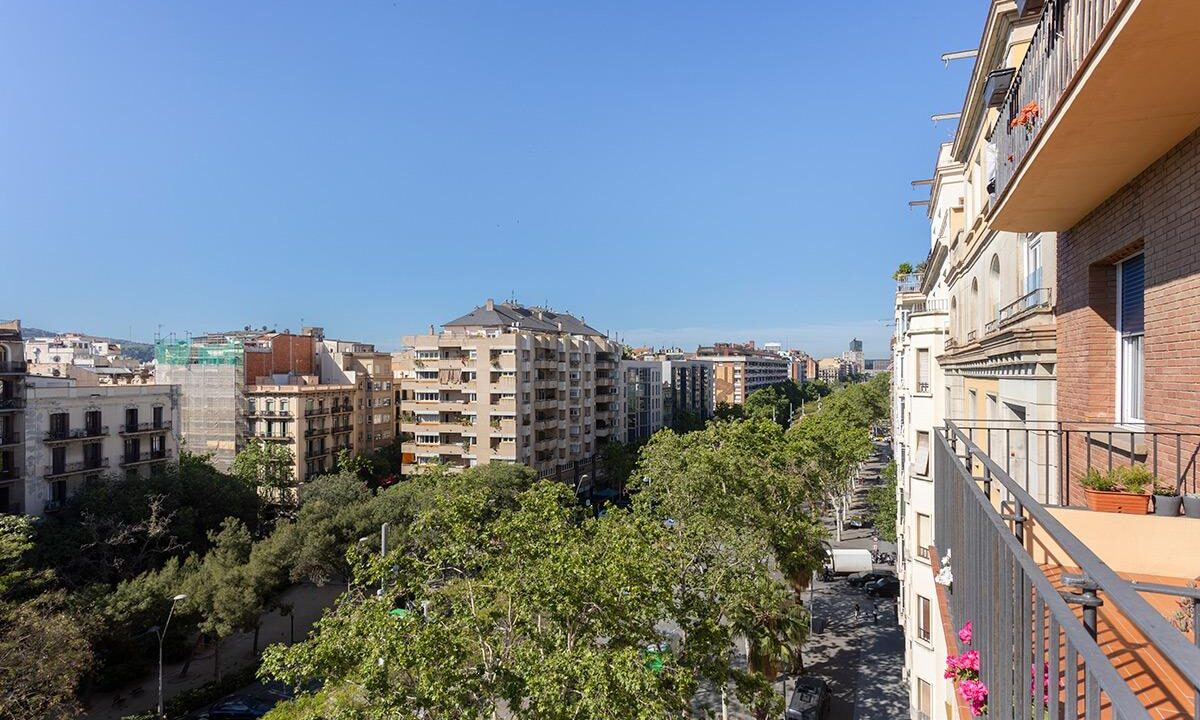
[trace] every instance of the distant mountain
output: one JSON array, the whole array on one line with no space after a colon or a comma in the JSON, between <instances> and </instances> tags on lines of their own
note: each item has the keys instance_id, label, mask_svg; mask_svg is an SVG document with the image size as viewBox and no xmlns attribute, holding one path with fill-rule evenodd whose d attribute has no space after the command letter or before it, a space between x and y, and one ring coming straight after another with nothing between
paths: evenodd
<instances>
[{"instance_id":1,"label":"distant mountain","mask_svg":"<svg viewBox=\"0 0 1200 720\"><path fill-rule=\"evenodd\" d=\"M98 335L93 337L121 344L123 356L146 362L154 358L154 348L153 344L117 338L112 338ZM37 337L55 337L65 334L63 333L27 326L22 326L22 338L27 339Z\"/></svg>"}]
</instances>

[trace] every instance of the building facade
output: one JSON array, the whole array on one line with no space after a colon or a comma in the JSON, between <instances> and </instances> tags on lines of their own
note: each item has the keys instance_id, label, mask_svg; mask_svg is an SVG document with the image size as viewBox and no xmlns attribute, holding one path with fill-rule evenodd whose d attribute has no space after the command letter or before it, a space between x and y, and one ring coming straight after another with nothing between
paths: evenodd
<instances>
[{"instance_id":1,"label":"building facade","mask_svg":"<svg viewBox=\"0 0 1200 720\"><path fill-rule=\"evenodd\" d=\"M356 384L322 384L316 376L284 376L282 384L274 384L270 377L245 387L246 414L249 438L268 443L282 443L291 450L294 462L293 475L299 482L307 482L318 476L335 470L335 462L342 450L356 455L354 440L357 425L355 421L357 389Z\"/></svg>"},{"instance_id":2,"label":"building facade","mask_svg":"<svg viewBox=\"0 0 1200 720\"><path fill-rule=\"evenodd\" d=\"M745 344L719 343L712 346L703 346L698 349L695 357L712 363L714 378L714 393L716 404L739 405L754 391L789 379L790 361L776 353L758 349L752 341Z\"/></svg>"},{"instance_id":3,"label":"building facade","mask_svg":"<svg viewBox=\"0 0 1200 720\"><path fill-rule=\"evenodd\" d=\"M1194 584L1200 563L1200 523L1179 511L1200 501L1195 459L1200 452L1200 397L1191 360L1200 354L1200 311L1189 300L1200 294L1200 190L1200 93L1180 69L1200 67L1200 4L1077 0L1039 4L995 1L989 10L958 132L945 155L963 173L960 229L941 234L918 285L924 295L943 283L950 299L947 339L929 374L934 414L929 453L932 501L931 536L907 522L919 501L915 487L899 489L906 548L916 544L947 582L934 585L926 629L942 659L968 649L953 630L971 621L990 713L1029 709L1037 717L1194 717L1200 685L1200 650L1186 613L1200 598ZM971 717L971 711L947 682L926 680L913 659L912 717ZM1095 479L1108 477L1131 492L1131 466L1150 478L1151 490L1118 494L1121 512L1107 511ZM923 608L905 588L905 624L910 646L918 639ZM915 322L900 334L895 362L910 361ZM937 192L930 198L934 227L944 206ZM897 383L897 402L911 403L911 388ZM924 451L918 450L910 482L924 466ZM944 420L937 420L938 395L944 395ZM919 577L908 571L915 593Z\"/></svg>"},{"instance_id":4,"label":"building facade","mask_svg":"<svg viewBox=\"0 0 1200 720\"><path fill-rule=\"evenodd\" d=\"M663 404L664 387L663 374L663 363L651 360L630 360L622 359L619 371L623 381L623 400L625 415L626 442L635 443L644 441L664 427Z\"/></svg>"},{"instance_id":5,"label":"building facade","mask_svg":"<svg viewBox=\"0 0 1200 720\"><path fill-rule=\"evenodd\" d=\"M496 303L490 299L482 306L442 326L441 332L403 338L407 350L396 358L401 392L401 431L413 439L404 441L404 472L415 472L423 465L440 464L459 469L490 462L524 463L533 467L542 475L576 482L583 473L595 478L595 461L603 445L624 440L625 413L621 397L621 345L570 314L512 303Z\"/></svg>"},{"instance_id":6,"label":"building facade","mask_svg":"<svg viewBox=\"0 0 1200 720\"><path fill-rule=\"evenodd\" d=\"M25 510L24 491L24 443L25 379L26 371L20 321L13 320L0 323L0 513L20 514Z\"/></svg>"},{"instance_id":7,"label":"building facade","mask_svg":"<svg viewBox=\"0 0 1200 720\"><path fill-rule=\"evenodd\" d=\"M178 459L180 397L179 388L171 385L123 385L80 388L72 379L27 376L24 433L24 512L33 516L58 511L67 499L85 484L107 475L144 476Z\"/></svg>"},{"instance_id":8,"label":"building facade","mask_svg":"<svg viewBox=\"0 0 1200 720\"><path fill-rule=\"evenodd\" d=\"M715 374L713 364L706 360L681 358L661 359L663 384L663 425L676 430L704 425L715 414Z\"/></svg>"}]
</instances>

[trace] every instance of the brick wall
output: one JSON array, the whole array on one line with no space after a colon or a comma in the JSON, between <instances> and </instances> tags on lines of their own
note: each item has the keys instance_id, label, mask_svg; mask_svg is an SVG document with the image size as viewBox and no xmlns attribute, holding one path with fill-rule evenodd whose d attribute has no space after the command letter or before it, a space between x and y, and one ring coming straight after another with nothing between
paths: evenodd
<instances>
[{"instance_id":1,"label":"brick wall","mask_svg":"<svg viewBox=\"0 0 1200 720\"><path fill-rule=\"evenodd\" d=\"M1146 421L1151 424L1184 423L1200 425L1200 187L1200 129L1180 143L1066 233L1059 234L1058 259L1058 413L1060 420L1110 422L1116 419L1116 261L1145 250L1145 369L1144 402ZM1086 469L1072 452L1072 476ZM1165 467L1159 476L1172 472Z\"/></svg>"}]
</instances>

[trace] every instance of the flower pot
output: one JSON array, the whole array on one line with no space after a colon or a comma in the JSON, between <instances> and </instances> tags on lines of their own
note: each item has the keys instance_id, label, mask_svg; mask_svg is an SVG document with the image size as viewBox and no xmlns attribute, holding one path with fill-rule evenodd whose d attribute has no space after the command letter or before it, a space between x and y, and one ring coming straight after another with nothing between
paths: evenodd
<instances>
[{"instance_id":1,"label":"flower pot","mask_svg":"<svg viewBox=\"0 0 1200 720\"><path fill-rule=\"evenodd\" d=\"M1190 494L1182 496L1183 511L1185 516L1193 518L1200 518L1200 495Z\"/></svg>"},{"instance_id":2,"label":"flower pot","mask_svg":"<svg viewBox=\"0 0 1200 720\"><path fill-rule=\"evenodd\" d=\"M1090 489L1085 489L1086 502L1089 509L1094 511L1146 515L1149 510L1149 495L1114 491L1102 491Z\"/></svg>"},{"instance_id":3,"label":"flower pot","mask_svg":"<svg viewBox=\"0 0 1200 720\"><path fill-rule=\"evenodd\" d=\"M1154 497L1154 514L1162 516L1178 516L1179 514L1183 499L1181 496L1165 496L1156 494Z\"/></svg>"}]
</instances>

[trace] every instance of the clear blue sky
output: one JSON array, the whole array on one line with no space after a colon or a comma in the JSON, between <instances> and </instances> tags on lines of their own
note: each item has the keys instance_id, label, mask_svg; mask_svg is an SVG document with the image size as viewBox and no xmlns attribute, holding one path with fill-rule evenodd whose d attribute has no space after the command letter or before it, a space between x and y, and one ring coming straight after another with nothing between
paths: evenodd
<instances>
[{"instance_id":1,"label":"clear blue sky","mask_svg":"<svg viewBox=\"0 0 1200 720\"><path fill-rule=\"evenodd\" d=\"M552 304L637 343L693 345L718 340L780 340L822 355L842 350L852 335L864 338L868 357L885 357L894 287L888 277L900 260L922 260L929 247L924 211L907 209L911 180L930 176L937 144L949 138L953 123L934 127L928 116L960 108L971 61L942 66L938 54L978 44L985 0L738 3L728 2L46 2L0 2L0 317L20 317L28 325L148 339L157 331L194 332L264 324L297 330L301 323L323 325L329 334L396 347L399 335L450 319L491 297Z\"/></svg>"}]
</instances>

